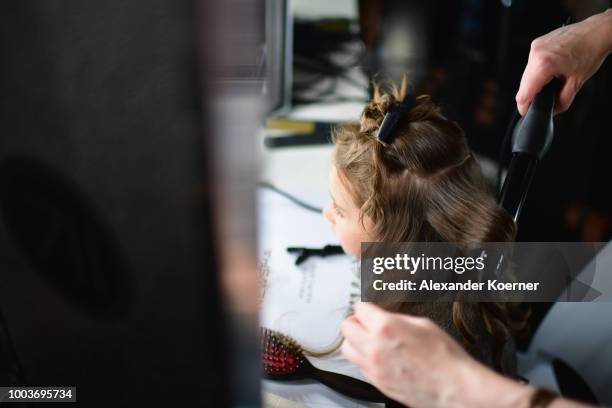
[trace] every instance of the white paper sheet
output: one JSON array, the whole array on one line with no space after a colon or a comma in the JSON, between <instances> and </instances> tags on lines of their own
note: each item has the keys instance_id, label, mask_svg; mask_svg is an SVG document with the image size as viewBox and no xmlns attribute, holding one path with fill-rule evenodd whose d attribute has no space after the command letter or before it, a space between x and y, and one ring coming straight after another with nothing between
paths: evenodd
<instances>
[{"instance_id":1,"label":"white paper sheet","mask_svg":"<svg viewBox=\"0 0 612 408\"><path fill-rule=\"evenodd\" d=\"M280 195L264 189L259 195L260 214L259 225L260 266L263 279L261 319L262 326L279 331L292 337L307 350L319 351L327 349L335 344L340 337L339 326L343 319L349 314L353 304L359 297L358 261L346 255L335 255L324 257L311 257L299 266L295 265L296 255L288 253L286 249L290 246L318 248L328 244L337 244L337 240L322 215L301 208Z\"/></svg>"},{"instance_id":2,"label":"white paper sheet","mask_svg":"<svg viewBox=\"0 0 612 408\"><path fill-rule=\"evenodd\" d=\"M261 270L263 282L262 289L261 325L290 336L307 349L319 351L335 344L340 335L340 323L349 314L355 302L359 301L359 288L358 261L346 255L335 255L322 258L313 256L299 266L295 265L295 255L287 253L286 248L290 246L319 248L327 244L337 244L337 240L323 216L304 209L272 191L262 189L258 192L259 218L259 249ZM344 397L321 384L312 382L282 383L264 381L264 388L268 391L294 401L318 408L338 406L349 407L370 407L374 405ZM340 350L320 358L308 356L309 361L316 367L328 371L332 371L365 380L358 367L342 357ZM323 206L328 197L302 197L311 204Z\"/></svg>"}]
</instances>

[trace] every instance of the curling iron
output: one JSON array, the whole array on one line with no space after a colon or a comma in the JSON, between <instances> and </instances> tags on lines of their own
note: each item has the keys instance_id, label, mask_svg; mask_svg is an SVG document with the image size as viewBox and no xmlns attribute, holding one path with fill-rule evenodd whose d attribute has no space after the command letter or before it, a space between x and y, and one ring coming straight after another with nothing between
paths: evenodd
<instances>
[{"instance_id":1,"label":"curling iron","mask_svg":"<svg viewBox=\"0 0 612 408\"><path fill-rule=\"evenodd\" d=\"M507 174L501 191L499 203L517 222L527 196L528 191L537 166L548 150L553 140L553 112L556 95L560 86L559 80L553 78L534 98L525 116L519 120L514 128L512 136L512 154Z\"/></svg>"}]
</instances>

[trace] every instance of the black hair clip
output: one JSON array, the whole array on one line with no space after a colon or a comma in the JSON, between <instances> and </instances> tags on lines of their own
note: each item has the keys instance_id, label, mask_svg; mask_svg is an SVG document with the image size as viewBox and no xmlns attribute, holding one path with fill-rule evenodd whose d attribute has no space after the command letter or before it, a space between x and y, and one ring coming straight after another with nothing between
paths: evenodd
<instances>
[{"instance_id":1,"label":"black hair clip","mask_svg":"<svg viewBox=\"0 0 612 408\"><path fill-rule=\"evenodd\" d=\"M412 94L408 94L402 102L397 102L392 105L386 113L376 135L377 139L385 144L389 144L392 143L394 138L393 133L398 123L402 116L416 105L416 100Z\"/></svg>"},{"instance_id":2,"label":"black hair clip","mask_svg":"<svg viewBox=\"0 0 612 408\"><path fill-rule=\"evenodd\" d=\"M288 247L287 250L290 253L294 253L298 255L295 262L295 265L299 265L307 259L312 256L316 256L325 257L329 255L344 254L342 247L337 245L327 245L322 248Z\"/></svg>"}]
</instances>

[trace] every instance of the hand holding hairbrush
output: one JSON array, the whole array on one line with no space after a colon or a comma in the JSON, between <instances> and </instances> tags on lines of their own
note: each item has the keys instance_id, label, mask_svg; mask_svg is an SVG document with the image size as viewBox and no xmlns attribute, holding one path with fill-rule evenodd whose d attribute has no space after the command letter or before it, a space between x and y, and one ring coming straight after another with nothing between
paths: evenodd
<instances>
[{"instance_id":1,"label":"hand holding hairbrush","mask_svg":"<svg viewBox=\"0 0 612 408\"><path fill-rule=\"evenodd\" d=\"M306 358L297 342L288 336L266 328L261 328L262 357L264 373L268 379L277 380L298 380L305 379L316 380L340 393L353 398L371 402L383 402L387 401L386 397L377 389L369 383L344 375L319 369L313 366Z\"/></svg>"}]
</instances>

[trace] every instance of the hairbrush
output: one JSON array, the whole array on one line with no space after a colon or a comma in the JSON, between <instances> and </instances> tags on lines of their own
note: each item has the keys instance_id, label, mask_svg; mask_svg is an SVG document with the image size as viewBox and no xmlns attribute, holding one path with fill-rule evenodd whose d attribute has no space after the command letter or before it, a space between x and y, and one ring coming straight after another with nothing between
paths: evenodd
<instances>
[{"instance_id":1,"label":"hairbrush","mask_svg":"<svg viewBox=\"0 0 612 408\"><path fill-rule=\"evenodd\" d=\"M264 373L267 379L286 381L307 379L318 381L338 392L350 397L371 402L382 402L387 401L386 397L377 389L369 383L344 375L319 369L313 366L305 357L301 347L295 340L290 337L270 329L262 328L261 333L262 358Z\"/></svg>"}]
</instances>

